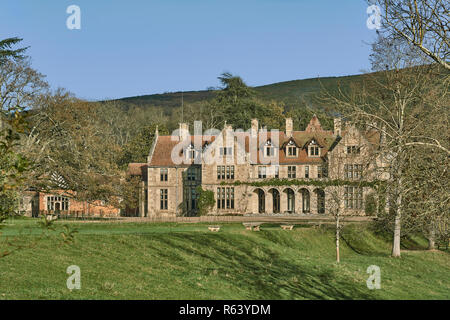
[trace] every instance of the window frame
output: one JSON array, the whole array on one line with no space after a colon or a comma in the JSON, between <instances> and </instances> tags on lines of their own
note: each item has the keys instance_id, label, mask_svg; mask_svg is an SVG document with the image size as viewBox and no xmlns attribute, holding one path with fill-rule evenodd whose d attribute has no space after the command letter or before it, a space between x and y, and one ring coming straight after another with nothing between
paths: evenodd
<instances>
[{"instance_id":1,"label":"window frame","mask_svg":"<svg viewBox=\"0 0 450 320\"><path fill-rule=\"evenodd\" d=\"M233 147L221 147L220 146L219 151L220 156L231 157L233 154Z\"/></svg>"},{"instance_id":2,"label":"window frame","mask_svg":"<svg viewBox=\"0 0 450 320\"><path fill-rule=\"evenodd\" d=\"M292 146L287 146L287 152L286 156L289 157L297 157L297 148L294 144L293 146L291 145Z\"/></svg>"},{"instance_id":3,"label":"window frame","mask_svg":"<svg viewBox=\"0 0 450 320\"><path fill-rule=\"evenodd\" d=\"M218 210L227 210L234 209L235 200L234 197L234 187L217 187L216 199L217 207Z\"/></svg>"},{"instance_id":4,"label":"window frame","mask_svg":"<svg viewBox=\"0 0 450 320\"><path fill-rule=\"evenodd\" d=\"M296 170L297 166L293 165L292 166L288 166L288 178L291 179L295 179L296 177Z\"/></svg>"},{"instance_id":5,"label":"window frame","mask_svg":"<svg viewBox=\"0 0 450 320\"><path fill-rule=\"evenodd\" d=\"M320 147L317 145L310 145L308 148L308 156L311 157L319 157L320 155Z\"/></svg>"},{"instance_id":6,"label":"window frame","mask_svg":"<svg viewBox=\"0 0 450 320\"><path fill-rule=\"evenodd\" d=\"M267 177L267 167L265 166L258 166L258 179L266 179Z\"/></svg>"},{"instance_id":7,"label":"window frame","mask_svg":"<svg viewBox=\"0 0 450 320\"><path fill-rule=\"evenodd\" d=\"M364 187L346 186L345 185L344 196L344 203L345 209L358 210L362 210L364 209L363 188Z\"/></svg>"},{"instance_id":8,"label":"window frame","mask_svg":"<svg viewBox=\"0 0 450 320\"><path fill-rule=\"evenodd\" d=\"M349 164L344 164L344 177L349 180L358 180L363 178L363 166L362 164L354 163L347 163Z\"/></svg>"},{"instance_id":9,"label":"window frame","mask_svg":"<svg viewBox=\"0 0 450 320\"><path fill-rule=\"evenodd\" d=\"M221 166L216 166L217 174L217 180L234 180L235 174L235 166L233 165L226 166L224 165L219 165Z\"/></svg>"},{"instance_id":10,"label":"window frame","mask_svg":"<svg viewBox=\"0 0 450 320\"><path fill-rule=\"evenodd\" d=\"M326 178L328 177L328 173L327 166L325 165L321 165L317 166L317 176L320 180L322 178Z\"/></svg>"},{"instance_id":11,"label":"window frame","mask_svg":"<svg viewBox=\"0 0 450 320\"><path fill-rule=\"evenodd\" d=\"M160 210L168 210L168 189L160 189Z\"/></svg>"},{"instance_id":12,"label":"window frame","mask_svg":"<svg viewBox=\"0 0 450 320\"><path fill-rule=\"evenodd\" d=\"M60 205L60 211L69 211L70 209L70 201L69 197L58 195L59 196L52 195L46 197L47 205L47 211L55 211L56 204L59 203Z\"/></svg>"},{"instance_id":13,"label":"window frame","mask_svg":"<svg viewBox=\"0 0 450 320\"><path fill-rule=\"evenodd\" d=\"M168 168L160 168L160 181L168 181Z\"/></svg>"},{"instance_id":14,"label":"window frame","mask_svg":"<svg viewBox=\"0 0 450 320\"><path fill-rule=\"evenodd\" d=\"M279 166L274 166L274 177L275 179L279 179Z\"/></svg>"},{"instance_id":15,"label":"window frame","mask_svg":"<svg viewBox=\"0 0 450 320\"><path fill-rule=\"evenodd\" d=\"M186 154L185 156L187 160L195 160L198 153L194 146L191 143L185 150Z\"/></svg>"},{"instance_id":16,"label":"window frame","mask_svg":"<svg viewBox=\"0 0 450 320\"><path fill-rule=\"evenodd\" d=\"M265 156L268 157L274 157L275 155L275 147L271 146L266 146L265 149L266 149Z\"/></svg>"},{"instance_id":17,"label":"window frame","mask_svg":"<svg viewBox=\"0 0 450 320\"><path fill-rule=\"evenodd\" d=\"M361 146L356 145L352 145L350 146L346 146L346 150L347 154L360 154L361 152Z\"/></svg>"}]
</instances>

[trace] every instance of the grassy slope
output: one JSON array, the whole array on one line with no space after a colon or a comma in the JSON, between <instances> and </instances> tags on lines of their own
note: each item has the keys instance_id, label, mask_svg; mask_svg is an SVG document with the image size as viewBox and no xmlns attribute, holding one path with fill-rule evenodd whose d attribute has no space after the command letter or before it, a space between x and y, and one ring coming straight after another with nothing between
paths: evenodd
<instances>
[{"instance_id":1,"label":"grassy slope","mask_svg":"<svg viewBox=\"0 0 450 320\"><path fill-rule=\"evenodd\" d=\"M333 231L322 228L299 227L292 231L283 231L277 226L265 226L261 232L246 231L241 224L224 224L220 232L211 234L203 224L72 223L79 230L75 244L68 246L59 246L57 241L51 237L40 242L36 249L24 249L0 260L0 299L234 299L450 299L450 256L447 252L405 251L401 259L389 258L390 245L387 240L359 226L346 227L341 255L343 261L339 266L334 263ZM6 236L27 241L36 236L24 235L35 231L35 221L17 220L3 229L3 241ZM71 292L66 288L66 267L74 264L81 268L82 289ZM373 263L381 268L381 290L368 290L366 286L366 268ZM409 244L418 248L424 245L422 240L412 239Z\"/></svg>"},{"instance_id":2,"label":"grassy slope","mask_svg":"<svg viewBox=\"0 0 450 320\"><path fill-rule=\"evenodd\" d=\"M283 102L287 105L297 104L303 101L310 105L318 107L314 101L313 96L318 93L323 88L332 91L338 89L338 84L346 87L349 83L359 81L362 75L353 75L351 76L315 78L287 81L262 86L254 87L258 97L264 100L269 101L273 100ZM180 106L182 93L180 92L170 92L172 93L156 94L122 98L117 100L127 104L131 104L143 106L157 106L171 108ZM183 98L185 103L192 103L211 99L216 95L214 91L201 90L203 91L193 91L183 92Z\"/></svg>"}]
</instances>

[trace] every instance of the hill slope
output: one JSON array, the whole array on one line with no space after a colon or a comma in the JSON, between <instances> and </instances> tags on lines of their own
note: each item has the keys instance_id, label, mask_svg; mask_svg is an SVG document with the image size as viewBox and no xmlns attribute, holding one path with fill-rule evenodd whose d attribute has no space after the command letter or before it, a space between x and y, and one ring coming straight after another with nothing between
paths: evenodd
<instances>
[{"instance_id":1,"label":"hill slope","mask_svg":"<svg viewBox=\"0 0 450 320\"><path fill-rule=\"evenodd\" d=\"M411 239L402 243L407 246L400 259L390 258L390 240L363 226L346 226L343 230L341 256L342 262L336 266L333 229L325 226L319 228L300 226L291 231L282 231L278 225L264 225L260 232L246 231L241 224L224 224L218 233L208 232L206 224L146 223L72 223L71 226L77 229L75 244L62 246L56 238L47 238L39 242L36 248L18 251L0 260L0 299L450 299L449 287L450 257L448 252L423 250L427 243L421 239ZM8 236L9 241L25 244L37 237L36 220L9 221L0 240L0 248ZM78 265L81 270L81 290L69 291L66 286L67 275L66 270L69 265ZM371 264L381 268L381 290L369 290L365 284L369 276L366 271ZM58 221L53 236L58 237L65 222Z\"/></svg>"},{"instance_id":2,"label":"hill slope","mask_svg":"<svg viewBox=\"0 0 450 320\"><path fill-rule=\"evenodd\" d=\"M352 83L360 80L363 75L353 75L349 76L314 78L288 81L254 87L258 97L264 100L273 100L283 102L287 105L305 103L313 107L318 107L313 98L315 94L319 93L322 87L333 92L340 85L345 87ZM195 91L177 92L128 97L115 100L127 104L146 106L158 106L170 108L181 106L182 94L185 103L192 103L200 101L212 99L215 95L215 90L203 90L201 91Z\"/></svg>"}]
</instances>

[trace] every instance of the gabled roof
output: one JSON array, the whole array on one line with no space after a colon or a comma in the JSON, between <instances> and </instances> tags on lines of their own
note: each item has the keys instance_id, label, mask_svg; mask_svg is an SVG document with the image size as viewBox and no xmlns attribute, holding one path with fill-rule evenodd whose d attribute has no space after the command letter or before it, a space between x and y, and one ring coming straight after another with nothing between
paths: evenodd
<instances>
[{"instance_id":1,"label":"gabled roof","mask_svg":"<svg viewBox=\"0 0 450 320\"><path fill-rule=\"evenodd\" d=\"M332 131L326 131L321 128L318 118L314 116L308 125L305 131L292 131L292 137L288 137L283 131L273 132L269 131L265 132L260 131L257 137L256 145L258 149L262 149L268 140L276 147L279 146L279 163L282 164L315 163L313 162L321 163L328 150L336 139ZM179 137L165 136L159 136L151 157L150 166L174 166L175 164L171 158L172 150L180 141ZM235 132L238 144L242 143L241 147L246 153L250 153L250 142L251 134L248 132ZM321 157L309 157L306 149L301 147L313 139L315 139L321 148ZM211 144L218 138L211 135L207 135L197 136L190 136L190 141L185 141L187 146L190 142L195 145L195 141L200 141L203 148L206 143ZM289 141L293 141L300 149L296 157L287 157L285 151L285 146ZM251 163L262 163L259 158L259 151L256 159L251 159Z\"/></svg>"},{"instance_id":2,"label":"gabled roof","mask_svg":"<svg viewBox=\"0 0 450 320\"><path fill-rule=\"evenodd\" d=\"M361 137L373 148L376 149L379 147L380 143L381 135L379 130L372 128L371 128L366 131L362 133L360 133L360 130L353 126L348 126L343 130L342 135L342 139L344 139L346 135L350 133L350 128L354 128L355 130L359 132Z\"/></svg>"},{"instance_id":3,"label":"gabled roof","mask_svg":"<svg viewBox=\"0 0 450 320\"><path fill-rule=\"evenodd\" d=\"M381 136L380 131L379 131L375 129L371 129L365 133L365 136L369 143L376 149L379 147L381 140L380 141Z\"/></svg>"},{"instance_id":4,"label":"gabled roof","mask_svg":"<svg viewBox=\"0 0 450 320\"><path fill-rule=\"evenodd\" d=\"M293 136L290 137L285 137L284 142L283 140L281 144L282 148L284 148L288 145L290 144L294 144L296 147L301 148L301 146ZM294 131L293 135L295 133Z\"/></svg>"},{"instance_id":5,"label":"gabled roof","mask_svg":"<svg viewBox=\"0 0 450 320\"><path fill-rule=\"evenodd\" d=\"M151 160L149 164L151 166L174 166L175 164L172 160L172 151L174 147L178 145L180 141L178 137L166 136L159 136L152 154ZM195 145L196 139L200 141L203 148L206 142L209 144L215 140L215 137L210 135L204 135L202 136L191 136L190 142L186 143ZM182 153L182 150L179 152Z\"/></svg>"},{"instance_id":6,"label":"gabled roof","mask_svg":"<svg viewBox=\"0 0 450 320\"><path fill-rule=\"evenodd\" d=\"M256 142L256 147L260 150L264 147L267 141L271 141L275 147L280 146L278 154L280 164L323 163L328 152L337 145L342 138L348 133L348 128L342 132L342 137L338 137L331 131L323 130L316 115L314 115L304 131L293 131L292 136L288 136L282 131L275 132L267 131L259 131ZM137 174L149 166L161 167L168 166L176 166L171 157L173 148L181 142L179 136L158 136L151 151L150 160L149 164L137 163L130 163L128 172ZM205 135L198 135L194 136L190 136L190 140L184 141L185 145L200 143L203 149L207 145L214 148L215 142L221 143L219 137L221 136ZM246 153L250 153L250 145L251 133L239 131L234 133L238 147L242 151ZM363 138L367 140L371 146L378 147L380 140L380 133L376 130L372 129L362 134ZM320 157L309 157L306 146L313 138L321 148ZM292 140L299 148L296 157L287 157L285 145ZM261 152L257 152L256 159L250 159L252 164L262 164L259 158ZM222 133L230 129L228 126ZM182 148L179 153L182 154Z\"/></svg>"},{"instance_id":7,"label":"gabled roof","mask_svg":"<svg viewBox=\"0 0 450 320\"><path fill-rule=\"evenodd\" d=\"M310 121L305 130L305 132L311 133L316 132L322 132L324 131L321 126L320 122L317 116L314 114Z\"/></svg>"},{"instance_id":8,"label":"gabled roof","mask_svg":"<svg viewBox=\"0 0 450 320\"><path fill-rule=\"evenodd\" d=\"M268 137L269 138L260 141L259 147L260 149L265 147L267 146L274 147L278 148L279 147L279 143L277 144L272 141L272 138Z\"/></svg>"},{"instance_id":9,"label":"gabled roof","mask_svg":"<svg viewBox=\"0 0 450 320\"><path fill-rule=\"evenodd\" d=\"M306 148L308 146L314 141L314 143L320 147L321 148L325 147L314 137L310 138L312 139L307 140L303 146L303 148Z\"/></svg>"}]
</instances>

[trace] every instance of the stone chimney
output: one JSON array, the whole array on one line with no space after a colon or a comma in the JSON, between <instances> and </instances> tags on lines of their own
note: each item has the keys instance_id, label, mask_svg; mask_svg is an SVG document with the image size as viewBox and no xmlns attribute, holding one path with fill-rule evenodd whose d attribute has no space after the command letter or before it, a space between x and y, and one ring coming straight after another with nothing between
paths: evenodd
<instances>
[{"instance_id":1,"label":"stone chimney","mask_svg":"<svg viewBox=\"0 0 450 320\"><path fill-rule=\"evenodd\" d=\"M285 132L286 130L286 136L288 137L292 137L293 131L293 122L292 118L287 118L285 119L286 123L286 127Z\"/></svg>"},{"instance_id":2,"label":"stone chimney","mask_svg":"<svg viewBox=\"0 0 450 320\"><path fill-rule=\"evenodd\" d=\"M179 126L179 136L180 140L184 140L188 138L189 134L189 127L187 123L180 123Z\"/></svg>"},{"instance_id":3,"label":"stone chimney","mask_svg":"<svg viewBox=\"0 0 450 320\"><path fill-rule=\"evenodd\" d=\"M228 145L231 136L232 138L233 136L233 130L232 125L227 124L225 120L223 131L223 136L226 142L227 142L226 145Z\"/></svg>"},{"instance_id":4,"label":"stone chimney","mask_svg":"<svg viewBox=\"0 0 450 320\"><path fill-rule=\"evenodd\" d=\"M334 134L338 136L341 136L342 130L342 122L341 118L334 118Z\"/></svg>"},{"instance_id":5,"label":"stone chimney","mask_svg":"<svg viewBox=\"0 0 450 320\"><path fill-rule=\"evenodd\" d=\"M232 130L232 125L227 124L226 120L224 124L224 129L225 131L229 131Z\"/></svg>"},{"instance_id":6,"label":"stone chimney","mask_svg":"<svg viewBox=\"0 0 450 320\"><path fill-rule=\"evenodd\" d=\"M251 134L252 136L256 136L258 132L258 126L259 128L258 119L252 119L251 122Z\"/></svg>"}]
</instances>

